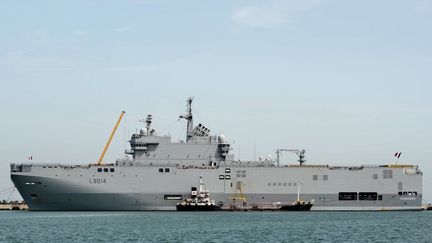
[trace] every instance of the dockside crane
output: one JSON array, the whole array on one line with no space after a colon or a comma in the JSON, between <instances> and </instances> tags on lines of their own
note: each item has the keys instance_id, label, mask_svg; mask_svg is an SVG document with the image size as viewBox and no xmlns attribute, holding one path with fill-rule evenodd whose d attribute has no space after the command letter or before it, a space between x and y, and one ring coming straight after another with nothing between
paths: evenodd
<instances>
[{"instance_id":1,"label":"dockside crane","mask_svg":"<svg viewBox=\"0 0 432 243\"><path fill-rule=\"evenodd\" d=\"M292 152L296 154L299 158L298 162L300 163L300 167L301 166L306 162L305 157L305 153L307 152L303 149L304 150L290 149L277 149L276 153L277 155L277 160L276 158L277 166L279 166L280 162L280 157L282 152Z\"/></svg>"},{"instance_id":2,"label":"dockside crane","mask_svg":"<svg viewBox=\"0 0 432 243\"><path fill-rule=\"evenodd\" d=\"M124 115L125 115L125 111L122 111L122 112L115 126L112 131L110 136L99 159L97 163L97 165L101 165L103 161L103 159L108 148L116 132L116 131L122 120Z\"/></svg>"}]
</instances>

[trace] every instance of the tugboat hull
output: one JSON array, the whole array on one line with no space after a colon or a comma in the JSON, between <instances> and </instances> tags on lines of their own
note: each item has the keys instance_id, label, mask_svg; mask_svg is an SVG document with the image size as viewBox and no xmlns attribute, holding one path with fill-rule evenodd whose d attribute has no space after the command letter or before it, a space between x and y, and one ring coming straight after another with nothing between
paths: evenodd
<instances>
[{"instance_id":1,"label":"tugboat hull","mask_svg":"<svg viewBox=\"0 0 432 243\"><path fill-rule=\"evenodd\" d=\"M280 210L285 211L310 211L313 205L314 204L308 203L303 204L297 203L295 204L285 205L280 208Z\"/></svg>"},{"instance_id":2,"label":"tugboat hull","mask_svg":"<svg viewBox=\"0 0 432 243\"><path fill-rule=\"evenodd\" d=\"M222 209L218 206L214 205L181 205L181 204L176 206L177 211L219 211Z\"/></svg>"}]
</instances>

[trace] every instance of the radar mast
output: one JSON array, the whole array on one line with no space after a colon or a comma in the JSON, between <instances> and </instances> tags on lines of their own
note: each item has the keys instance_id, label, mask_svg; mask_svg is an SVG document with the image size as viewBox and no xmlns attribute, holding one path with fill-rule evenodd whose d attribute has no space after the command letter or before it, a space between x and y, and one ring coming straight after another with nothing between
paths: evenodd
<instances>
[{"instance_id":1,"label":"radar mast","mask_svg":"<svg viewBox=\"0 0 432 243\"><path fill-rule=\"evenodd\" d=\"M180 114L180 118L186 119L188 121L187 125L186 142L189 142L193 137L193 122L192 107L193 97L189 97L191 98L188 98L187 103L186 113L181 115Z\"/></svg>"}]
</instances>

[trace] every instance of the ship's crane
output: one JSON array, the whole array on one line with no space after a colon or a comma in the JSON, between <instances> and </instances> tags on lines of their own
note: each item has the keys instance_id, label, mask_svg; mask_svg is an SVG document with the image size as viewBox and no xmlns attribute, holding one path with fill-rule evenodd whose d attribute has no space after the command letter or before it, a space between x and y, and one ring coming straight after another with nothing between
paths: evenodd
<instances>
[{"instance_id":1,"label":"ship's crane","mask_svg":"<svg viewBox=\"0 0 432 243\"><path fill-rule=\"evenodd\" d=\"M305 153L307 152L303 149L304 150L290 149L277 149L276 154L277 154L277 158L276 160L278 167L280 163L280 157L282 152L292 152L296 154L299 158L298 162L300 163L300 167L301 166L306 162L305 157Z\"/></svg>"},{"instance_id":2,"label":"ship's crane","mask_svg":"<svg viewBox=\"0 0 432 243\"><path fill-rule=\"evenodd\" d=\"M112 131L110 136L108 140L100 157L97 163L97 165L101 165L106 152L112 140L119 125L125 113L123 110L115 126Z\"/></svg>"}]
</instances>

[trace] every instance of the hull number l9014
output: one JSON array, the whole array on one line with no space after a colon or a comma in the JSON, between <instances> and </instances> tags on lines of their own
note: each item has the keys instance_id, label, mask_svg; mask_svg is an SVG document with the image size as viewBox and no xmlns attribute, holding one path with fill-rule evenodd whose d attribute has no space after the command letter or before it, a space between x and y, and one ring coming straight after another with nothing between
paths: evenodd
<instances>
[{"instance_id":1,"label":"hull number l9014","mask_svg":"<svg viewBox=\"0 0 432 243\"><path fill-rule=\"evenodd\" d=\"M93 178L95 179L89 179L89 184L105 184L107 183L106 179L97 179Z\"/></svg>"}]
</instances>

